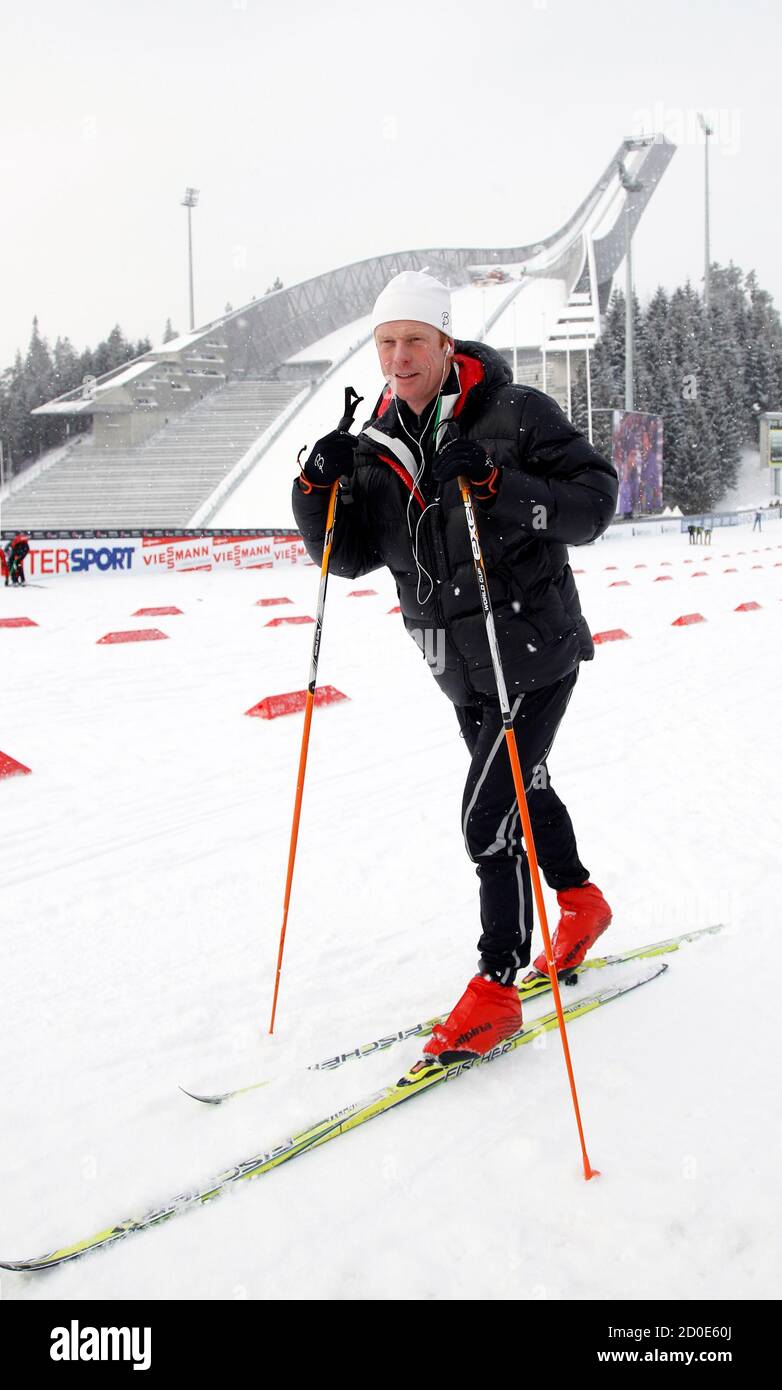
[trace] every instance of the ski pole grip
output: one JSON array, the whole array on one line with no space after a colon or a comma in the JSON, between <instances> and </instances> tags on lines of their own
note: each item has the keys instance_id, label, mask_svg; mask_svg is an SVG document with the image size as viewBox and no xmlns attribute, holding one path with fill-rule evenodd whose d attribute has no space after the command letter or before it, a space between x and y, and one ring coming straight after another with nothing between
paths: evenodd
<instances>
[{"instance_id":1,"label":"ski pole grip","mask_svg":"<svg viewBox=\"0 0 782 1390\"><path fill-rule=\"evenodd\" d=\"M344 412L339 422L338 429L341 430L349 431L354 422L356 410L358 405L365 397L358 395L352 387L346 387L344 394L345 398L344 405Z\"/></svg>"}]
</instances>

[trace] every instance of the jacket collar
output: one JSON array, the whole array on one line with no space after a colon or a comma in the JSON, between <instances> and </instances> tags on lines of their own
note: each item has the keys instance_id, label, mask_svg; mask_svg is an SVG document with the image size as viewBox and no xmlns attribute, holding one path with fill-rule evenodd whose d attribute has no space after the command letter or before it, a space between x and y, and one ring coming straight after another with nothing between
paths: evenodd
<instances>
[{"instance_id":1,"label":"jacket collar","mask_svg":"<svg viewBox=\"0 0 782 1390\"><path fill-rule=\"evenodd\" d=\"M462 426L487 394L512 380L512 373L504 360L497 351L482 343L456 340L452 366L441 393L440 422L438 428L438 445L454 434L455 424L444 432L442 428L449 421L459 421ZM372 416L359 434L369 441L373 452L393 453L412 481L420 471L420 458L412 448L400 422L395 399L390 386L386 386L377 403Z\"/></svg>"},{"instance_id":2,"label":"jacket collar","mask_svg":"<svg viewBox=\"0 0 782 1390\"><path fill-rule=\"evenodd\" d=\"M440 427L450 420L463 423L487 393L511 380L512 375L500 353L482 343L456 340L452 365L441 394ZM420 469L420 458L412 448L400 422L395 399L390 386L386 386L377 403L372 417L360 432L376 448L380 446L387 452L391 451L413 479ZM438 427L438 445L456 432L453 424L445 433Z\"/></svg>"},{"instance_id":3,"label":"jacket collar","mask_svg":"<svg viewBox=\"0 0 782 1390\"><path fill-rule=\"evenodd\" d=\"M457 342L450 372L441 392L444 404L448 403L447 416L444 408L441 412L441 418L459 418L467 401L487 378L486 366L481 358L488 351L504 365L498 354L480 344ZM391 387L387 385L377 403L371 423L388 429L398 427L398 420L395 400Z\"/></svg>"},{"instance_id":4,"label":"jacket collar","mask_svg":"<svg viewBox=\"0 0 782 1390\"><path fill-rule=\"evenodd\" d=\"M414 481L421 473L421 457L412 446L411 436L407 433L391 388L387 386L380 399L373 419L360 433L388 452L393 453ZM452 418L463 394L460 379L460 366L454 358L448 377L440 394L440 407L436 443L441 443L446 422ZM426 412L436 413L435 398L426 406Z\"/></svg>"}]
</instances>

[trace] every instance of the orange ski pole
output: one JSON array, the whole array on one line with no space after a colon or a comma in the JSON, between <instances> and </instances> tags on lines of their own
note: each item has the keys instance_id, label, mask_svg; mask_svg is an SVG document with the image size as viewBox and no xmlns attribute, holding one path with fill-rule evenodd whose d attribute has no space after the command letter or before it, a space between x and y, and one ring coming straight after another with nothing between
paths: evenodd
<instances>
[{"instance_id":1,"label":"orange ski pole","mask_svg":"<svg viewBox=\"0 0 782 1390\"><path fill-rule=\"evenodd\" d=\"M476 575L481 599L508 751L520 814L536 904L544 941L544 947L575 1114L582 1155L584 1174L586 1181L600 1173L592 1167L587 1152L576 1086L551 943L533 834L529 815L517 745L504 678L485 568L469 485L464 477L460 476L458 481L465 510Z\"/></svg>"},{"instance_id":2,"label":"orange ski pole","mask_svg":"<svg viewBox=\"0 0 782 1390\"><path fill-rule=\"evenodd\" d=\"M295 862L313 708L317 678L318 661L324 616L329 564L332 547L339 484L336 480L331 488L327 516L315 626L305 707L304 725L297 778L294 810L289 852L282 922L277 959L269 1033L273 1035L280 985L285 941ZM362 399L348 386L345 390L345 412L337 428L348 430L353 422L357 406Z\"/></svg>"}]
</instances>

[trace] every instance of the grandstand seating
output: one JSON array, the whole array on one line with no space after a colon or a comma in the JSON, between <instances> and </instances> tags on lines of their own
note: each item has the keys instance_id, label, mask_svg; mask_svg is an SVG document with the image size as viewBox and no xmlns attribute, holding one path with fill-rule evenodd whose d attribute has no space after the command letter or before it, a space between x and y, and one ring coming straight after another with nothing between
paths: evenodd
<instances>
[{"instance_id":1,"label":"grandstand seating","mask_svg":"<svg viewBox=\"0 0 782 1390\"><path fill-rule=\"evenodd\" d=\"M203 503L303 387L303 381L247 380L226 384L136 448L96 448L87 442L77 443L57 465L14 492L2 506L2 527L33 530L177 528L187 526Z\"/></svg>"}]
</instances>

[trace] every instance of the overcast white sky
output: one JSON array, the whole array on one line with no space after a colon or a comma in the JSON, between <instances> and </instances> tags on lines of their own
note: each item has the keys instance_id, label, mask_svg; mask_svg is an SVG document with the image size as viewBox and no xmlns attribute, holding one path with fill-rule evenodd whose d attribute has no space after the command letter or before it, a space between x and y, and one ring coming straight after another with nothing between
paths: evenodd
<instances>
[{"instance_id":1,"label":"overcast white sky","mask_svg":"<svg viewBox=\"0 0 782 1390\"><path fill-rule=\"evenodd\" d=\"M0 1L2 69L0 84L0 369L27 345L33 313L50 342L67 333L77 349L96 343L118 321L128 336L160 338L168 315L180 331L188 326L185 211L178 204L188 183L202 190L194 217L197 323L262 293L278 273L287 285L352 260L410 247L516 245L555 231L582 198L625 135L661 129L680 146L642 221L634 244L639 293L703 276L703 147L695 113L712 113L712 256L755 268L782 308L778 181L780 5L761 0L589 0L394 0L381 8L366 0L74 0Z\"/></svg>"}]
</instances>

